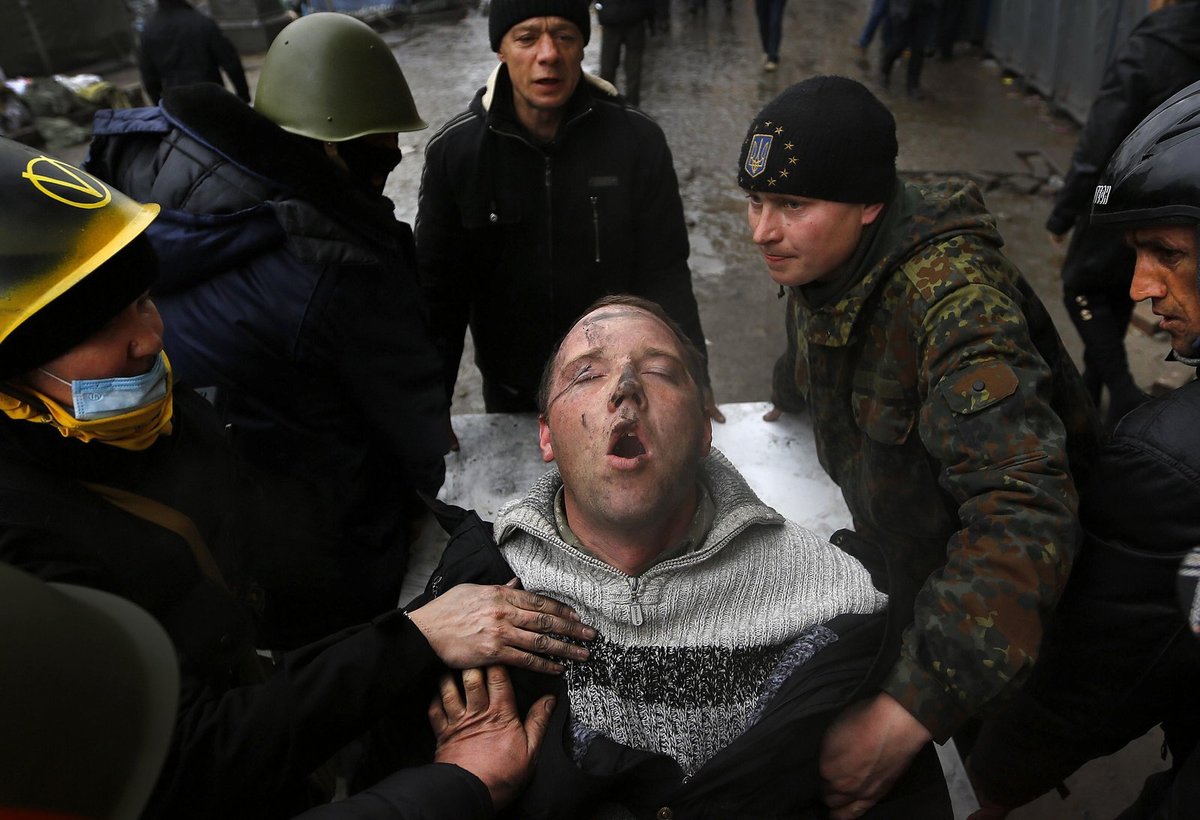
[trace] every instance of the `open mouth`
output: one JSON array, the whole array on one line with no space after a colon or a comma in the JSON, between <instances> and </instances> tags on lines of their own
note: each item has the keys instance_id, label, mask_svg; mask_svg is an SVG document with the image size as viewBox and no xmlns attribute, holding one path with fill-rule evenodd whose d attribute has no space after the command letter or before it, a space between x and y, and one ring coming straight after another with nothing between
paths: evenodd
<instances>
[{"instance_id":1,"label":"open mouth","mask_svg":"<svg viewBox=\"0 0 1200 820\"><path fill-rule=\"evenodd\" d=\"M613 437L610 443L609 454L624 459L633 459L646 454L647 450L637 434L636 427L631 425L623 425L614 431Z\"/></svg>"}]
</instances>

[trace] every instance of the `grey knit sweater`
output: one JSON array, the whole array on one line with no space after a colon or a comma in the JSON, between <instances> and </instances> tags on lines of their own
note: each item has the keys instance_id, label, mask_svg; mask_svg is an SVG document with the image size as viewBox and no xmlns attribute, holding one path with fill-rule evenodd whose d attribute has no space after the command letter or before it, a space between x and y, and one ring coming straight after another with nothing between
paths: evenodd
<instances>
[{"instance_id":1,"label":"grey knit sweater","mask_svg":"<svg viewBox=\"0 0 1200 820\"><path fill-rule=\"evenodd\" d=\"M562 481L556 468L540 478L524 499L504 506L494 529L503 556L529 591L547 594L571 606L600 633L588 662L567 664L566 679L577 758L583 755L590 740L601 734L628 746L672 756L688 777L750 726L784 679L837 636L823 625L837 615L877 613L886 606L886 596L875 590L861 563L762 503L725 457L715 450L703 464L701 478L717 508L709 535L698 549L655 565L633 578L563 541L555 524L554 499Z\"/></svg>"}]
</instances>

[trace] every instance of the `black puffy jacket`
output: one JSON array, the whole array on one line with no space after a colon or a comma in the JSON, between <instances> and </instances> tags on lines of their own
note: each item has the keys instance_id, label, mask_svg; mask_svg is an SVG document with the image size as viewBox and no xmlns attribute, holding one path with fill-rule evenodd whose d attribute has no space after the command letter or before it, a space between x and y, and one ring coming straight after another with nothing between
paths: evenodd
<instances>
[{"instance_id":1,"label":"black puffy jacket","mask_svg":"<svg viewBox=\"0 0 1200 820\"><path fill-rule=\"evenodd\" d=\"M291 567L312 563L289 609L266 613L280 646L306 640L395 606L407 558L409 518L420 507L413 490L435 494L443 481L449 417L438 355L429 335L417 284L411 229L394 218L390 200L364 192L309 140L289 134L222 89L201 85L167 90L162 107L99 112L87 169L138 200L161 203L162 213L146 232L163 264L152 293L165 322L165 347L182 383L221 387L236 450L259 469L304 484L322 510L317 554L291 556ZM286 599L276 593L272 607L282 607Z\"/></svg>"}]
</instances>

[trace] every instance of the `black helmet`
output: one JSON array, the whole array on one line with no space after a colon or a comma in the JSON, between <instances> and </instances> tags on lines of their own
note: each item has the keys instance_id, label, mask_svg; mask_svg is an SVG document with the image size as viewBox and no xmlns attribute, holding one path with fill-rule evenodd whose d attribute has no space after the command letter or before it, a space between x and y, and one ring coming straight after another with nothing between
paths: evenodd
<instances>
[{"instance_id":1,"label":"black helmet","mask_svg":"<svg viewBox=\"0 0 1200 820\"><path fill-rule=\"evenodd\" d=\"M1180 91L1155 109L1126 137L1112 157L1094 192L1091 220L1094 225L1139 225L1173 223L1200 223L1200 81Z\"/></svg>"}]
</instances>

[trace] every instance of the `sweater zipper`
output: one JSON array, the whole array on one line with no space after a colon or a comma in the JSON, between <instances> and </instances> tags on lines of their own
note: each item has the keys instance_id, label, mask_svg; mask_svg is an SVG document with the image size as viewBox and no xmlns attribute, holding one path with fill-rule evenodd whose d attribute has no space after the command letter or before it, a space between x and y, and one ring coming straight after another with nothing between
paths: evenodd
<instances>
[{"instance_id":1,"label":"sweater zipper","mask_svg":"<svg viewBox=\"0 0 1200 820\"><path fill-rule=\"evenodd\" d=\"M556 543L559 547L572 551L578 559L585 563L609 573L617 574L623 577L630 591L629 612L631 624L638 627L644 623L644 615L641 602L638 598L639 586L639 577L627 576L604 562L575 547L571 547L559 539L547 539L543 532L519 522L516 527L532 537L551 543ZM758 518L744 522L724 534L719 541L714 543L709 549L715 551L723 548L728 541L740 534L748 527L761 522ZM656 570L668 568L690 560L690 556L680 556L653 566L647 572L652 573Z\"/></svg>"},{"instance_id":2,"label":"sweater zipper","mask_svg":"<svg viewBox=\"0 0 1200 820\"><path fill-rule=\"evenodd\" d=\"M630 588L630 603L629 603L631 623L635 626L639 626L643 624L643 612L641 604L638 598L638 589L639 581L637 577L627 577L627 582Z\"/></svg>"},{"instance_id":3,"label":"sweater zipper","mask_svg":"<svg viewBox=\"0 0 1200 820\"><path fill-rule=\"evenodd\" d=\"M638 598L639 584L639 577L628 576L604 562L588 554L577 547L573 547L560 540L550 542L574 553L578 560L597 568L607 573L619 575L626 583L630 591L630 599L628 604L630 621L634 626L641 626L645 620L642 605ZM522 524L517 524L518 528L535 538L545 540L540 531Z\"/></svg>"},{"instance_id":4,"label":"sweater zipper","mask_svg":"<svg viewBox=\"0 0 1200 820\"><path fill-rule=\"evenodd\" d=\"M591 196L590 199L592 207L592 217L594 232L594 241L595 261L598 265L601 261L600 250L600 224L597 204L598 200L598 196Z\"/></svg>"}]
</instances>

